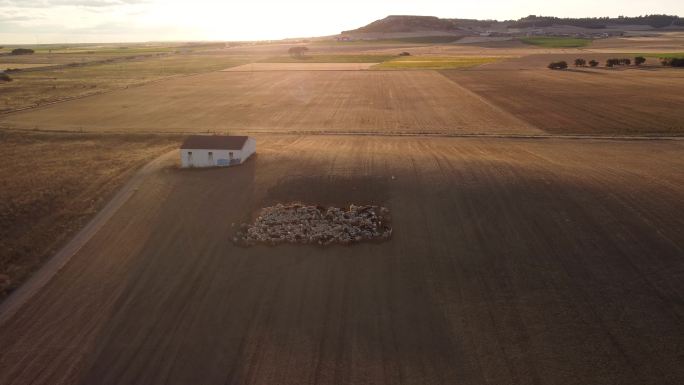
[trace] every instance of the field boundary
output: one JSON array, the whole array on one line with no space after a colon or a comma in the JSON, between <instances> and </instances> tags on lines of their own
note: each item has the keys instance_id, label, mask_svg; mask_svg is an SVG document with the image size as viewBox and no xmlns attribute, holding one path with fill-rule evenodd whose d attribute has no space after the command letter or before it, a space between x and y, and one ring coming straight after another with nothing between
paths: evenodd
<instances>
[{"instance_id":1,"label":"field boundary","mask_svg":"<svg viewBox=\"0 0 684 385\"><path fill-rule=\"evenodd\" d=\"M214 131L209 130L205 131L130 131L120 130L100 131L29 129L6 127L0 121L0 130L16 132L66 134L123 135L173 135L177 136L188 135L208 135L225 134L236 135L240 134L259 135L285 135L308 136L369 136L392 137L433 137L456 138L484 138L507 139L557 139L580 140L653 141L657 140L670 141L684 141L684 134L677 136L640 135L600 135L578 134L527 134L485 133L455 133L433 132L383 132L361 131L297 131L285 130L279 131L257 130L242 130L234 128L228 128L224 130Z\"/></svg>"},{"instance_id":2,"label":"field boundary","mask_svg":"<svg viewBox=\"0 0 684 385\"><path fill-rule=\"evenodd\" d=\"M348 136L372 136L395 137L434 137L457 138L485 138L508 139L561 139L584 140L672 140L676 141L680 140L684 140L684 135L680 136L615 136L605 135L539 134L498 134L494 133L490 134L484 133L424 133L398 132L394 133L374 132L335 132L331 131L327 132L315 131L248 131L240 131L241 132L257 135L261 134L274 135L296 135L307 136L311 135ZM196 132L187 134L198 134Z\"/></svg>"},{"instance_id":3,"label":"field boundary","mask_svg":"<svg viewBox=\"0 0 684 385\"><path fill-rule=\"evenodd\" d=\"M54 276L62 269L81 248L87 244L90 240L135 193L147 177L161 168L164 162L177 154L177 150L174 149L152 160L137 171L102 209L96 214L94 218L73 237L66 245L53 256L47 260L45 264L15 291L8 296L0 305L0 327L9 320L38 292L49 283Z\"/></svg>"}]
</instances>

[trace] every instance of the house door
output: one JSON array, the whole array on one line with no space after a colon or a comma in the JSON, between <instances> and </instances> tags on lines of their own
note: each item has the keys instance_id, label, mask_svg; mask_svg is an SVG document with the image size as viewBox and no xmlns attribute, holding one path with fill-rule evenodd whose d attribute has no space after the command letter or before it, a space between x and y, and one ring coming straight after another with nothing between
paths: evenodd
<instances>
[{"instance_id":1,"label":"house door","mask_svg":"<svg viewBox=\"0 0 684 385\"><path fill-rule=\"evenodd\" d=\"M192 153L190 150L187 154L187 156L188 166L192 167L193 166L193 162Z\"/></svg>"},{"instance_id":2,"label":"house door","mask_svg":"<svg viewBox=\"0 0 684 385\"><path fill-rule=\"evenodd\" d=\"M214 152L208 152L208 160L209 164L213 165L214 164L213 153Z\"/></svg>"}]
</instances>

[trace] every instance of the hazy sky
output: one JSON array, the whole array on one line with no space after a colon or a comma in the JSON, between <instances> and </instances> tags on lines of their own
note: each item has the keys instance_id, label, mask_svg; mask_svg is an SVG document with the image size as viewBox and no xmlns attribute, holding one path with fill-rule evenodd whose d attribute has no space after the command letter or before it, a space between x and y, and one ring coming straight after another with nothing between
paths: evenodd
<instances>
[{"instance_id":1,"label":"hazy sky","mask_svg":"<svg viewBox=\"0 0 684 385\"><path fill-rule=\"evenodd\" d=\"M194 0L190 1L172 0L0 0L0 44L23 43L157 41L162 40L249 40L331 35L343 30L356 28L391 14L429 15L442 17L492 19L516 19L531 14L567 17L636 15L660 13L684 15L684 0L615 0L611 1L579 0L556 1L542 0L486 0L472 1L398 0L286 1L260 0L236 1Z\"/></svg>"}]
</instances>

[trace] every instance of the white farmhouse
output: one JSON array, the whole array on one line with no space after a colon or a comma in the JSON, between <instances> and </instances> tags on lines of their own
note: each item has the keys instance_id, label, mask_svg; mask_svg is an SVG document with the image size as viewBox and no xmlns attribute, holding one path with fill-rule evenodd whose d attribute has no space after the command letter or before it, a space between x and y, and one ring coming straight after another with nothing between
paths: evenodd
<instances>
[{"instance_id":1,"label":"white farmhouse","mask_svg":"<svg viewBox=\"0 0 684 385\"><path fill-rule=\"evenodd\" d=\"M181 165L183 168L198 167L209 167L238 165L244 163L256 150L256 142L254 138L246 136L193 135L187 138L180 148Z\"/></svg>"}]
</instances>

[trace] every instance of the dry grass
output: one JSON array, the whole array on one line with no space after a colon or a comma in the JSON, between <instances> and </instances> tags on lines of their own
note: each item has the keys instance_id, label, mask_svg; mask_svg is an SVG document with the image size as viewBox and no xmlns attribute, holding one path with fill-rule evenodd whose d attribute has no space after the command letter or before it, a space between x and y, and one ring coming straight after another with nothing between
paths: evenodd
<instances>
[{"instance_id":1,"label":"dry grass","mask_svg":"<svg viewBox=\"0 0 684 385\"><path fill-rule=\"evenodd\" d=\"M92 95L164 78L175 76L214 71L245 63L251 60L244 56L236 56L197 54L174 55L103 64L96 64L79 67L66 67L27 72L17 72L12 74L14 82L2 85L0 97L0 112L48 103L69 98ZM14 64L3 64L9 66Z\"/></svg>"},{"instance_id":2,"label":"dry grass","mask_svg":"<svg viewBox=\"0 0 684 385\"><path fill-rule=\"evenodd\" d=\"M21 133L0 131L0 139L5 149L0 156L0 179L7 182L0 191L0 275L7 276L0 279L0 298L20 284L81 227L104 205L109 197L131 174L135 169L178 143L179 138L170 136L110 135L43 133ZM8 277L12 282L3 284Z\"/></svg>"}]
</instances>

